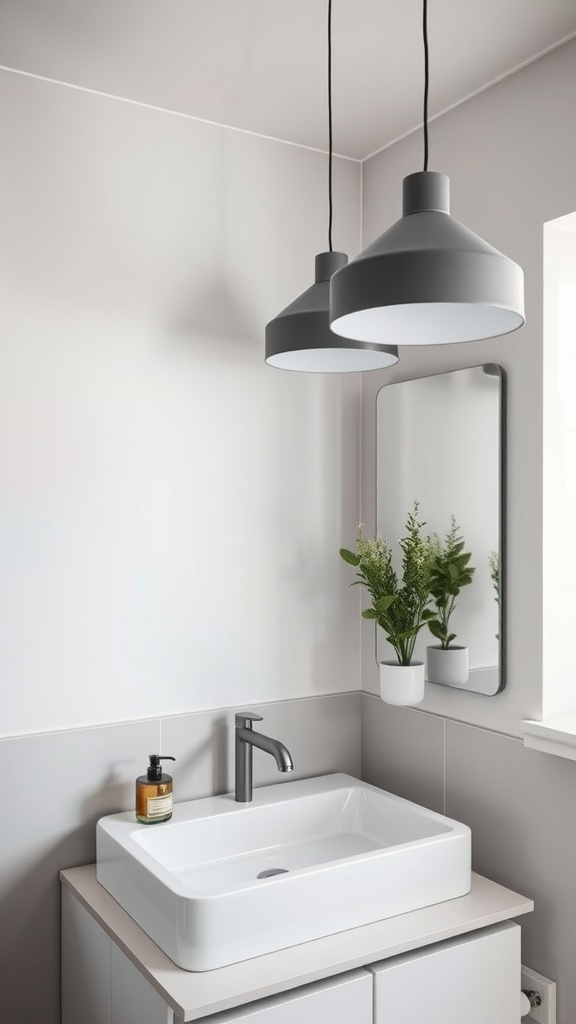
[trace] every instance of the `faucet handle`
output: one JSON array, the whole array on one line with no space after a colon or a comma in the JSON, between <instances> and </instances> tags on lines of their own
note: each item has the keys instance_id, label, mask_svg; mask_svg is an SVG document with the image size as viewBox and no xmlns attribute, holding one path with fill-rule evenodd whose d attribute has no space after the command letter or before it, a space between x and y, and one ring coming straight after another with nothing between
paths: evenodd
<instances>
[{"instance_id":1,"label":"faucet handle","mask_svg":"<svg viewBox=\"0 0 576 1024\"><path fill-rule=\"evenodd\" d=\"M262 716L252 711L243 711L235 714L235 724L237 728L251 728L251 723L254 721L261 721L263 720Z\"/></svg>"}]
</instances>

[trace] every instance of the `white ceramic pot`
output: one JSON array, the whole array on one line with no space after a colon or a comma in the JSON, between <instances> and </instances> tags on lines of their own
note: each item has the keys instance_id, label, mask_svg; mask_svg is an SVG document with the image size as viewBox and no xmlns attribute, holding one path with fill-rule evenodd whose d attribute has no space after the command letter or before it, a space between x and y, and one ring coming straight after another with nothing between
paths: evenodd
<instances>
[{"instance_id":1,"label":"white ceramic pot","mask_svg":"<svg viewBox=\"0 0 576 1024\"><path fill-rule=\"evenodd\" d=\"M442 649L440 645L426 647L426 679L430 682L454 686L463 686L469 681L469 661L468 648L457 646Z\"/></svg>"},{"instance_id":2,"label":"white ceramic pot","mask_svg":"<svg viewBox=\"0 0 576 1024\"><path fill-rule=\"evenodd\" d=\"M414 662L406 666L401 665L396 661L387 661L379 663L380 677L380 691L382 700L387 703L400 706L410 706L418 704L423 700L425 693L425 666L423 662Z\"/></svg>"}]
</instances>

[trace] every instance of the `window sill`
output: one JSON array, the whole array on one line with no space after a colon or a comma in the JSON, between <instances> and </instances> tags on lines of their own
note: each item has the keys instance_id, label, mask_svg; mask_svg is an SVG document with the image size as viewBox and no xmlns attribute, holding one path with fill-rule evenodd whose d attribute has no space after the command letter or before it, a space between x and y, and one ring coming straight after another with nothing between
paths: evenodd
<instances>
[{"instance_id":1,"label":"window sill","mask_svg":"<svg viewBox=\"0 0 576 1024\"><path fill-rule=\"evenodd\" d=\"M546 753L570 759L576 760L576 713L542 721L524 720L521 725L524 746Z\"/></svg>"}]
</instances>

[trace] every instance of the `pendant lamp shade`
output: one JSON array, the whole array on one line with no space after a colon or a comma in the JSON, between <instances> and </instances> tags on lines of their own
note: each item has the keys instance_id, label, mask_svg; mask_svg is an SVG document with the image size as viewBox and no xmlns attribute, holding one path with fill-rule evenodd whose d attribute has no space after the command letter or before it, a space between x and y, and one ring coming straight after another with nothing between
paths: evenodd
<instances>
[{"instance_id":1,"label":"pendant lamp shade","mask_svg":"<svg viewBox=\"0 0 576 1024\"><path fill-rule=\"evenodd\" d=\"M266 325L265 335L266 363L281 369L324 373L337 372L355 372L387 367L399 360L396 346L370 341L351 341L346 338L341 338L330 330L329 307L330 280L334 272L347 265L347 255L332 250L315 255L315 283Z\"/></svg>"},{"instance_id":2,"label":"pendant lamp shade","mask_svg":"<svg viewBox=\"0 0 576 1024\"><path fill-rule=\"evenodd\" d=\"M449 177L439 172L423 171L406 176L403 183L403 216L355 259L335 273L330 283L330 315L332 332L358 342L403 345L445 344L478 340L510 333L525 323L523 273L520 267L459 222L450 216Z\"/></svg>"}]
</instances>

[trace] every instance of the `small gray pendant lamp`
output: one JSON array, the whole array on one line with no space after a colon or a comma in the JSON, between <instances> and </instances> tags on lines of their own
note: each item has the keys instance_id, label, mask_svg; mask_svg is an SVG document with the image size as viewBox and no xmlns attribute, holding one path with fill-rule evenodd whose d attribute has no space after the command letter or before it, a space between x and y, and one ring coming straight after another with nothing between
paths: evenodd
<instances>
[{"instance_id":1,"label":"small gray pendant lamp","mask_svg":"<svg viewBox=\"0 0 576 1024\"><path fill-rule=\"evenodd\" d=\"M383 340L401 345L433 345L479 340L512 332L524 324L524 286L522 268L450 216L449 178L444 174L428 171L428 110L429 64L427 24L427 0L423 0L424 78L424 171L408 175L403 181L403 216L349 264L334 275L330 287L331 331L360 341Z\"/></svg>"},{"instance_id":2,"label":"small gray pendant lamp","mask_svg":"<svg viewBox=\"0 0 576 1024\"><path fill-rule=\"evenodd\" d=\"M331 58L332 54L331 28L332 0L328 0L328 110L329 132L329 228L328 232L329 250L315 256L315 283L267 324L265 334L266 363L281 369L314 372L355 372L388 367L398 361L397 348L393 345L380 343L377 339L353 340L335 334L330 330L329 297L330 279L335 272L347 264L348 256L332 249L332 161L333 155L332 132Z\"/></svg>"}]
</instances>

